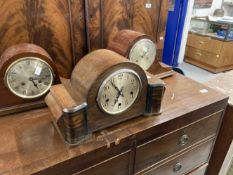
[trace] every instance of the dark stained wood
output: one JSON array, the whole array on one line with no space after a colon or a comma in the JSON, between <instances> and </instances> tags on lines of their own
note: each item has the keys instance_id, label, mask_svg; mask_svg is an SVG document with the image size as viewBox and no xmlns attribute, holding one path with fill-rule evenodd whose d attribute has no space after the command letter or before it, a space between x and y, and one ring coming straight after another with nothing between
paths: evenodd
<instances>
[{"instance_id":1,"label":"dark stained wood","mask_svg":"<svg viewBox=\"0 0 233 175\"><path fill-rule=\"evenodd\" d=\"M47 51L55 62L60 76L69 77L72 69L71 39L70 33L69 18L69 10L67 0L32 0L34 1L26 0L10 0L6 1L2 0L0 2L0 13L1 17L0 26L1 30L0 35L0 54L2 54L5 49L13 45L20 43L33 43L38 45L47 50Z\"/></svg>"},{"instance_id":2,"label":"dark stained wood","mask_svg":"<svg viewBox=\"0 0 233 175\"><path fill-rule=\"evenodd\" d=\"M132 30L125 29L118 32L113 39L108 42L108 44L107 49L112 50L127 58L129 58L129 55L131 50L137 42L141 40L142 39L148 39L154 42L152 37L143 33L134 31ZM158 60L157 54L153 64L151 65L147 71L152 74L155 75L160 78L165 78L165 77L173 75L174 73L171 68L167 66L163 66Z\"/></svg>"},{"instance_id":3,"label":"dark stained wood","mask_svg":"<svg viewBox=\"0 0 233 175\"><path fill-rule=\"evenodd\" d=\"M212 145L213 147L214 140L209 140L195 147L190 150L184 152L180 155L174 158L169 159L164 163L161 165L146 172L140 173L137 174L150 175L157 175L155 174L161 175L180 174L185 174L194 169L202 165L208 161L211 151ZM175 167L178 166L179 163L181 166L180 170L174 171Z\"/></svg>"},{"instance_id":4,"label":"dark stained wood","mask_svg":"<svg viewBox=\"0 0 233 175\"><path fill-rule=\"evenodd\" d=\"M106 48L108 43L112 40L119 31L123 29L131 29L140 32L144 33L152 37L154 42L159 42L159 56L161 60L162 56L163 42L165 36L165 32L167 20L168 10L168 0L88 0L88 7L85 12L88 13L86 21L89 31L90 46L90 50L95 50L101 48ZM146 9L146 4L152 7ZM164 37L161 41L160 37Z\"/></svg>"},{"instance_id":5,"label":"dark stained wood","mask_svg":"<svg viewBox=\"0 0 233 175\"><path fill-rule=\"evenodd\" d=\"M71 18L72 23L71 24L73 27L73 34L72 34L74 38L73 44L74 48L74 56L73 54L74 62L76 63L88 52L88 48L86 34L87 36L88 31L86 31L85 20L85 8L84 10L85 5L84 0L69 0L71 4L71 14L72 20Z\"/></svg>"},{"instance_id":6,"label":"dark stained wood","mask_svg":"<svg viewBox=\"0 0 233 175\"><path fill-rule=\"evenodd\" d=\"M220 171L228 151L232 142L233 138L233 127L232 129L233 121L233 102L232 89L233 71L230 71L214 79L207 82L208 83L205 84L214 89L222 92L230 96L227 108L226 109L225 113L219 133L210 161L209 166L207 170L207 175L218 175Z\"/></svg>"},{"instance_id":7,"label":"dark stained wood","mask_svg":"<svg viewBox=\"0 0 233 175\"><path fill-rule=\"evenodd\" d=\"M141 171L146 168L151 166L167 157L171 156L174 152L178 152L184 149L186 149L192 145L207 138L211 138L215 136L217 133L222 116L222 112L217 112L219 113L213 114L213 115L191 124L187 127L183 128L181 128L177 131L168 134L157 139L151 141L142 145L139 145L137 148L135 167L135 171L137 172ZM181 139L183 135L188 135L188 140L183 143Z\"/></svg>"},{"instance_id":8,"label":"dark stained wood","mask_svg":"<svg viewBox=\"0 0 233 175\"><path fill-rule=\"evenodd\" d=\"M83 58L76 66L72 73L71 80L71 84L74 92L78 92L86 101L88 105L88 122L89 128L91 132L99 130L113 125L133 118L144 114L145 110L146 103L147 85L148 83L146 75L143 69L127 60L127 59L116 53L108 50L102 49L90 53ZM100 87L103 82L108 76L114 72L123 68L132 70L136 72L140 77L142 86L139 95L132 106L126 111L116 116L105 113L101 110L96 102L97 95ZM79 100L74 97L77 102ZM86 79L88 74L88 80Z\"/></svg>"},{"instance_id":9,"label":"dark stained wood","mask_svg":"<svg viewBox=\"0 0 233 175\"><path fill-rule=\"evenodd\" d=\"M102 175L106 174L106 175L110 174L115 175L129 175L130 159L130 152L126 152L119 155L110 159L100 163L94 166L82 171L75 174L76 175ZM115 168L112 168L113 167Z\"/></svg>"},{"instance_id":10,"label":"dark stained wood","mask_svg":"<svg viewBox=\"0 0 233 175\"><path fill-rule=\"evenodd\" d=\"M136 141L139 145L178 129L212 114L225 108L227 101L227 97L222 94L203 85L177 74L172 77L166 78L165 81L167 89L164 98L162 108L163 112L160 116L144 117L139 117L126 122L93 134L93 137L87 143L71 148L66 147L53 126L50 117L51 114L47 108L13 115L8 115L4 117L0 118L0 153L1 163L0 174L9 175L37 174L46 175L62 174L63 175L76 173L110 158L132 149L133 145L132 143ZM200 93L200 89L207 89L210 91L204 94Z\"/></svg>"},{"instance_id":11,"label":"dark stained wood","mask_svg":"<svg viewBox=\"0 0 233 175\"><path fill-rule=\"evenodd\" d=\"M6 113L11 113L18 112L35 108L39 107L43 107L46 105L43 101L44 96L40 98L34 99L23 99L14 95L6 86L4 82L5 73L10 64L18 59L22 58L23 57L37 57L45 61L50 65L53 70L55 74L55 79L54 84L59 83L60 83L60 81L56 67L49 54L42 48L33 44L24 43L20 44L14 45L5 50L4 52L1 56L0 61L0 96L7 100L0 100L0 115L4 115Z\"/></svg>"}]
</instances>

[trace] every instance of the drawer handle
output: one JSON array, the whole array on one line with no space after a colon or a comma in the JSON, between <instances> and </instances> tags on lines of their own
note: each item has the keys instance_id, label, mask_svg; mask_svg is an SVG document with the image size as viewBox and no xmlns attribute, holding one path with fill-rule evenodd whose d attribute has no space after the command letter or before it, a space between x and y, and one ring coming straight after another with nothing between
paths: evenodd
<instances>
[{"instance_id":1,"label":"drawer handle","mask_svg":"<svg viewBox=\"0 0 233 175\"><path fill-rule=\"evenodd\" d=\"M178 163L174 166L173 171L173 172L177 172L181 170L182 168L182 167L181 163Z\"/></svg>"},{"instance_id":2,"label":"drawer handle","mask_svg":"<svg viewBox=\"0 0 233 175\"><path fill-rule=\"evenodd\" d=\"M188 144L189 140L189 136L185 134L186 135L182 135L179 139L179 144L180 146L184 146Z\"/></svg>"},{"instance_id":3,"label":"drawer handle","mask_svg":"<svg viewBox=\"0 0 233 175\"><path fill-rule=\"evenodd\" d=\"M200 53L196 53L196 55L201 56L203 55Z\"/></svg>"},{"instance_id":4,"label":"drawer handle","mask_svg":"<svg viewBox=\"0 0 233 175\"><path fill-rule=\"evenodd\" d=\"M203 41L199 41L199 44L204 44L204 42Z\"/></svg>"},{"instance_id":5,"label":"drawer handle","mask_svg":"<svg viewBox=\"0 0 233 175\"><path fill-rule=\"evenodd\" d=\"M219 56L221 55L216 55L217 58L221 57Z\"/></svg>"}]
</instances>

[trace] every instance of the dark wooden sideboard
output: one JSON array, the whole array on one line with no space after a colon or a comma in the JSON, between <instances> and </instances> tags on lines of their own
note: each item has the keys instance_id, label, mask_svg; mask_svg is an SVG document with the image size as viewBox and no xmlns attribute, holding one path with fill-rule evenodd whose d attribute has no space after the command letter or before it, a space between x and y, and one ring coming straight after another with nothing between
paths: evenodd
<instances>
[{"instance_id":1,"label":"dark wooden sideboard","mask_svg":"<svg viewBox=\"0 0 233 175\"><path fill-rule=\"evenodd\" d=\"M228 98L224 95L194 81L177 74L174 76L164 79L167 87L162 107L163 112L160 116L144 117L142 116L96 133L87 143L72 148L66 147L51 122L50 113L47 108L6 116L0 118L0 175L22 175L24 174L53 175L57 174L66 175L74 174L79 175L119 175L138 174L167 175L171 174L204 175L221 122Z\"/></svg>"}]
</instances>

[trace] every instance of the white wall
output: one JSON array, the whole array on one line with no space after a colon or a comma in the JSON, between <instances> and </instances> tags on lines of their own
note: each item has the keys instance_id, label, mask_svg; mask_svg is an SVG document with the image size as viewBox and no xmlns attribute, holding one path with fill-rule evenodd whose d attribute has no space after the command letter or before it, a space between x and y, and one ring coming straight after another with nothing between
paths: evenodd
<instances>
[{"instance_id":1,"label":"white wall","mask_svg":"<svg viewBox=\"0 0 233 175\"><path fill-rule=\"evenodd\" d=\"M187 13L185 21L183 34L182 38L181 47L180 49L178 62L181 63L182 63L184 59L185 51L187 40L188 34L191 18L193 16L206 16L211 15L213 14L215 9L220 8L221 8L222 2L222 0L213 0L213 3L211 8L203 9L193 9L194 0L189 0L188 9L187 8Z\"/></svg>"}]
</instances>

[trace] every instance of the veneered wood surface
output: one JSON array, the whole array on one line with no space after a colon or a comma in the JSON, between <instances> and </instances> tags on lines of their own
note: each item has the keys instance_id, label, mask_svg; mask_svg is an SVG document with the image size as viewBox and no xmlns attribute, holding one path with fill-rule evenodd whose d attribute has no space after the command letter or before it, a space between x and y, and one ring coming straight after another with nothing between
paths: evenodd
<instances>
[{"instance_id":1,"label":"veneered wood surface","mask_svg":"<svg viewBox=\"0 0 233 175\"><path fill-rule=\"evenodd\" d=\"M51 115L47 109L36 110L24 113L17 114L0 118L0 155L1 161L0 174L8 175L23 174L59 174L65 175L74 173L82 170L122 152L129 150L132 146L131 142L136 139L138 144L142 144L154 138L162 135L189 124L213 113L225 108L228 97L203 85L177 74L164 80L167 88L162 107L163 113L159 116L144 117L142 116L124 123L114 126L94 135L93 139L86 143L70 149L64 145L58 134L53 126L49 116ZM200 93L201 89L207 89L209 93Z\"/></svg>"},{"instance_id":2,"label":"veneered wood surface","mask_svg":"<svg viewBox=\"0 0 233 175\"><path fill-rule=\"evenodd\" d=\"M199 167L193 171L187 174L188 175L205 175L206 170L208 166L207 162L206 164L205 164L200 167Z\"/></svg>"},{"instance_id":3,"label":"veneered wood surface","mask_svg":"<svg viewBox=\"0 0 233 175\"><path fill-rule=\"evenodd\" d=\"M10 47L5 51L4 52L0 58L0 96L5 99L8 99L6 100L0 100L0 110L5 112L9 109L7 108L12 108L12 112L15 112L15 110L20 110L22 111L25 106L34 106L31 104L35 103L42 102L44 97L44 96L39 98L33 99L23 99L14 95L10 90L6 87L4 77L5 77L5 73L9 66L15 61L21 58L26 57L36 57L41 59L48 63L50 65L54 72L54 81L53 83L55 84L60 82L58 74L56 67L49 54L42 48L34 44L24 43L21 44L18 44ZM11 112L10 110L7 112Z\"/></svg>"},{"instance_id":4,"label":"veneered wood surface","mask_svg":"<svg viewBox=\"0 0 233 175\"><path fill-rule=\"evenodd\" d=\"M136 174L138 175L140 174L147 175L166 175L177 174L181 175L188 173L189 171L194 169L202 165L208 161L211 151L214 142L212 139L193 148L192 149L185 152L175 158L170 159L162 165L152 169L146 172ZM179 171L175 172L174 169L177 163L180 163L182 167L181 168Z\"/></svg>"},{"instance_id":5,"label":"veneered wood surface","mask_svg":"<svg viewBox=\"0 0 233 175\"><path fill-rule=\"evenodd\" d=\"M59 74L64 77L69 77L72 69L72 61L71 44L70 37L69 14L69 10L67 0L32 0L34 1L26 0L0 0L0 14L1 18L0 25L0 56L4 50L13 45L20 43L33 43L38 45L45 49L49 53L56 64Z\"/></svg>"},{"instance_id":6,"label":"veneered wood surface","mask_svg":"<svg viewBox=\"0 0 233 175\"><path fill-rule=\"evenodd\" d=\"M100 48L106 48L108 43L112 40L119 31L123 29L131 29L140 32L144 33L152 37L154 42L159 42L158 52L161 59L162 54L161 54L163 47L163 40L160 40L160 36L164 38L167 20L168 10L168 0L105 0L87 0L88 4L88 24L90 40L90 49L93 50Z\"/></svg>"},{"instance_id":7,"label":"veneered wood surface","mask_svg":"<svg viewBox=\"0 0 233 175\"><path fill-rule=\"evenodd\" d=\"M216 142L210 162L207 172L208 175L216 175L219 173L226 156L232 142L233 138L233 126L232 128L233 122L233 71L230 71L211 80L206 83L205 84L210 87L223 93L230 96L228 97L230 97L228 102L229 104L225 112L225 114L223 118L222 125L220 129L218 138L217 138Z\"/></svg>"}]
</instances>

